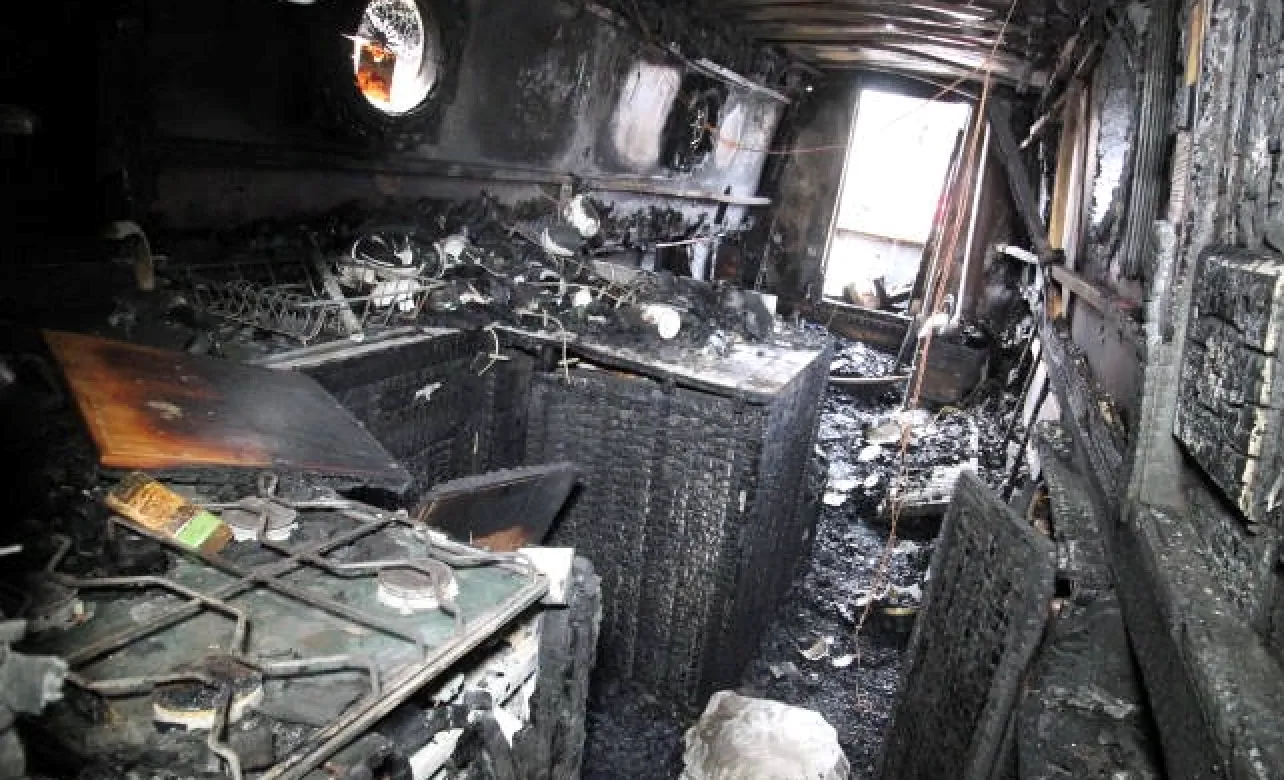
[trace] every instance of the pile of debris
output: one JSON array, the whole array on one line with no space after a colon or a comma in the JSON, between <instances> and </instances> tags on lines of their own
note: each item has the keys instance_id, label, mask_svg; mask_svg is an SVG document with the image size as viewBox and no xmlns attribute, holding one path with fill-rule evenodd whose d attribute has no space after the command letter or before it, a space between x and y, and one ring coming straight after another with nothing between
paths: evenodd
<instances>
[{"instance_id":1,"label":"pile of debris","mask_svg":"<svg viewBox=\"0 0 1284 780\"><path fill-rule=\"evenodd\" d=\"M301 224L261 223L223 235L172 237L170 256L155 271L173 293L170 310L189 310L211 334L204 340L213 345L247 325L303 344L346 337L358 340L384 329L410 323L475 329L497 323L556 334L582 333L603 344L674 344L723 356L734 344L771 339L778 328L774 297L682 276L689 268L670 268L664 250L715 244L722 236L701 220L688 225L679 213L655 210L618 217L583 193L558 203L538 201L510 207L489 196L462 201L426 200L381 211L345 208Z\"/></svg>"}]
</instances>

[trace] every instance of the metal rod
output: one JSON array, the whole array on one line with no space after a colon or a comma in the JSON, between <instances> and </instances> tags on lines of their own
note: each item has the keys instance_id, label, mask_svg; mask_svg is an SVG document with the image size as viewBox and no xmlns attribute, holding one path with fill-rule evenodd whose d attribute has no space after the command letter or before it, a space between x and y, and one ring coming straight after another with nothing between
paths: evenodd
<instances>
[{"instance_id":1,"label":"metal rod","mask_svg":"<svg viewBox=\"0 0 1284 780\"><path fill-rule=\"evenodd\" d=\"M1012 465L1003 485L1002 496L1004 501L1009 501L1015 486L1015 480L1020 467L1022 458L1027 448L1033 429L1051 388L1051 381L1045 381L1041 388L1029 425L1027 425L1023 435L1022 441Z\"/></svg>"},{"instance_id":2,"label":"metal rod","mask_svg":"<svg viewBox=\"0 0 1284 780\"><path fill-rule=\"evenodd\" d=\"M849 377L829 376L829 384L841 386L873 386L887 384L893 384L910 379L910 374L900 374L896 375L873 377Z\"/></svg>"},{"instance_id":3,"label":"metal rod","mask_svg":"<svg viewBox=\"0 0 1284 780\"><path fill-rule=\"evenodd\" d=\"M102 680L89 680L78 673L70 672L65 676L67 681L84 690L106 697L141 695L149 692L157 686L185 682L197 682L211 686L218 684L216 680L205 674L198 672L194 672Z\"/></svg>"},{"instance_id":4,"label":"metal rod","mask_svg":"<svg viewBox=\"0 0 1284 780\"><path fill-rule=\"evenodd\" d=\"M207 739L207 744L210 750L227 764L229 772L234 780L243 780L243 775L238 754L228 745L222 742L222 734L228 724L234 692L230 684L224 684L220 690L215 717Z\"/></svg>"}]
</instances>

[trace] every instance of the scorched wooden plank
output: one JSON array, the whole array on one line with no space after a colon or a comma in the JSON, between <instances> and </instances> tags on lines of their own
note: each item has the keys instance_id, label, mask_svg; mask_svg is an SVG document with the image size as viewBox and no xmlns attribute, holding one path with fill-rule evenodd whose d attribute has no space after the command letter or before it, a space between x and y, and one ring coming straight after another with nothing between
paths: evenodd
<instances>
[{"instance_id":1,"label":"scorched wooden plank","mask_svg":"<svg viewBox=\"0 0 1284 780\"><path fill-rule=\"evenodd\" d=\"M59 363L99 453L101 465L111 469L168 471L204 468L267 469L353 478L373 486L399 490L410 483L409 475L362 426L311 378L301 373L255 367L219 359L192 355L70 333L47 331L44 336Z\"/></svg>"}]
</instances>

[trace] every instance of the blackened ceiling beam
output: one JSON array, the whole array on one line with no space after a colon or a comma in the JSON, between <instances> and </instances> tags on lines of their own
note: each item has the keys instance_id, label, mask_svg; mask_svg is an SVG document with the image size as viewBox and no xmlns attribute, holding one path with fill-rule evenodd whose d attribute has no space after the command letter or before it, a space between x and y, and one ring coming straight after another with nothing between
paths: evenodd
<instances>
[{"instance_id":1,"label":"blackened ceiling beam","mask_svg":"<svg viewBox=\"0 0 1284 780\"><path fill-rule=\"evenodd\" d=\"M888 51L930 60L975 71L977 80L981 78L983 69L988 68L993 72L1018 76L1030 71L1025 58L998 53L993 54L988 50L924 44L901 43L894 41L887 41L844 46L848 48Z\"/></svg>"},{"instance_id":2,"label":"blackened ceiling beam","mask_svg":"<svg viewBox=\"0 0 1284 780\"><path fill-rule=\"evenodd\" d=\"M972 63L961 63L955 60L935 56L911 49L893 46L869 46L859 47L804 44L793 44L784 46L790 53L811 61L823 69L842 70L873 68L880 69L901 69L911 72L980 82L984 74ZM1038 72L1033 72L1026 66L1011 67L996 64L990 69L994 79L1007 84L1022 86L1041 86L1046 77Z\"/></svg>"},{"instance_id":3,"label":"blackened ceiling beam","mask_svg":"<svg viewBox=\"0 0 1284 780\"><path fill-rule=\"evenodd\" d=\"M991 38L919 32L897 28L889 29L887 25L860 26L822 26L799 24L761 25L755 28L755 36L761 40L774 43L796 42L846 44L886 43L898 45L911 44L924 44L950 47L982 55L989 54L992 50L1021 57L1025 48L999 42Z\"/></svg>"},{"instance_id":4,"label":"blackened ceiling beam","mask_svg":"<svg viewBox=\"0 0 1284 780\"><path fill-rule=\"evenodd\" d=\"M957 4L924 0L915 0L911 2L898 2L894 0L858 0L854 2L816 2L812 0L724 0L719 6L726 8L756 9L777 7L788 8L823 8L841 10L885 10L901 15L911 15L917 12L926 12L956 20L974 20L1001 19L1006 15L1007 5L987 7L979 4Z\"/></svg>"},{"instance_id":5,"label":"blackened ceiling beam","mask_svg":"<svg viewBox=\"0 0 1284 780\"><path fill-rule=\"evenodd\" d=\"M997 79L1021 87L1042 87L1062 41L1079 26L1078 8L1099 0L858 0L705 0L756 39L776 45L822 69L849 69L869 65L892 70L903 67L908 72L929 73L979 81L987 67Z\"/></svg>"},{"instance_id":6,"label":"blackened ceiling beam","mask_svg":"<svg viewBox=\"0 0 1284 780\"><path fill-rule=\"evenodd\" d=\"M1002 21L971 21L963 22L924 15L908 15L887 10L848 10L768 8L757 11L751 11L738 16L739 23L755 27L770 24L853 25L891 25L899 29L967 35L992 36L1002 31L1010 40L1030 36L1028 28L1015 24L1003 25Z\"/></svg>"}]
</instances>

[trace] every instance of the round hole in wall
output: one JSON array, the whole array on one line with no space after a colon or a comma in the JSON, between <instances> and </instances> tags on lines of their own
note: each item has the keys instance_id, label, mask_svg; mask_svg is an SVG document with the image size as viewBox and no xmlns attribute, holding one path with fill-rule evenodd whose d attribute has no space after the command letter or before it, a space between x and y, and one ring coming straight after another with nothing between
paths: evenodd
<instances>
[{"instance_id":1,"label":"round hole in wall","mask_svg":"<svg viewBox=\"0 0 1284 780\"><path fill-rule=\"evenodd\" d=\"M679 172L689 172L701 166L713 151L724 98L724 91L708 83L707 78L687 76L672 108L664 130L664 158L669 168Z\"/></svg>"},{"instance_id":2,"label":"round hole in wall","mask_svg":"<svg viewBox=\"0 0 1284 780\"><path fill-rule=\"evenodd\" d=\"M396 116L411 112L427 99L439 81L443 58L439 25L420 0L370 0L361 16L356 33L350 36L353 44L353 68L357 86L370 104L387 115Z\"/></svg>"}]
</instances>

